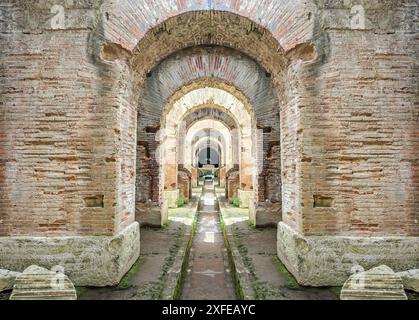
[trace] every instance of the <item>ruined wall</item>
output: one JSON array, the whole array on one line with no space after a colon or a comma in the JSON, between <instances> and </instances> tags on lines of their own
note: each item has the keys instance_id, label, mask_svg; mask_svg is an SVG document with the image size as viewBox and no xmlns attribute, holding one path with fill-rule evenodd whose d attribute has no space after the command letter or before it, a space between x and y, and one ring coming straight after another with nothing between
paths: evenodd
<instances>
[{"instance_id":1,"label":"ruined wall","mask_svg":"<svg viewBox=\"0 0 419 320\"><path fill-rule=\"evenodd\" d=\"M255 1L231 3L227 2L196 3L192 1L181 3L175 2L171 7L155 3L151 10L144 2L120 0L113 3L108 1L102 6L104 19L103 28L97 32L111 42L115 43L114 47L120 48L134 54L130 62L136 77L135 83L141 86L156 64L174 52L195 45L213 45L226 46L237 49L247 54L263 66L268 72L265 77L272 76L272 82L280 85L286 63L286 59L283 55L284 50L288 51L311 38L313 27L313 4L305 2L303 7L301 1L269 2L263 2ZM190 10L196 10L201 9L214 9L215 11L197 12L176 16L176 14ZM295 204L299 199L290 192L288 201ZM257 21L273 33L268 32L252 21ZM143 15L157 18L146 21L142 19ZM300 213L296 209L288 213L296 216ZM267 10L258 10L265 5ZM290 185L295 186L294 181L290 180ZM231 74L237 73L237 68ZM142 96L140 90L137 96ZM165 19L164 23L158 24Z\"/></svg>"},{"instance_id":2,"label":"ruined wall","mask_svg":"<svg viewBox=\"0 0 419 320\"><path fill-rule=\"evenodd\" d=\"M136 136L135 131L137 102L130 83L140 83L160 59L188 46L202 44L228 45L251 56L269 72L275 85L284 85L278 95L281 108L281 141L283 221L304 234L418 235L417 140L417 32L415 28L418 1L315 1L319 9L314 9L310 1L211 1L164 2L156 1L152 8L144 1L105 1L101 13L96 1L64 1L9 1L0 3L1 58L0 177L0 235L42 235L111 234L133 221ZM160 22L179 13L199 9L227 10L247 17L265 27L278 42L274 43L266 30L237 16L218 13L183 15L147 33ZM358 3L365 6L365 27L359 28L351 10ZM54 18L59 11L50 12L53 4L61 4L65 11L64 24ZM132 70L122 61L132 52L136 53ZM306 41L315 45L316 58L302 46ZM102 60L98 55L104 42L116 43L102 50ZM280 58L280 54L286 55L290 67ZM149 128L147 134L154 139L153 128Z\"/></svg>"},{"instance_id":3,"label":"ruined wall","mask_svg":"<svg viewBox=\"0 0 419 320\"><path fill-rule=\"evenodd\" d=\"M281 176L279 171L281 167L281 149L279 143L276 144L271 144L265 160L266 162L264 179L264 183L265 189L264 191L265 199L267 199L271 202L277 203L281 203L282 199L281 184Z\"/></svg>"},{"instance_id":4,"label":"ruined wall","mask_svg":"<svg viewBox=\"0 0 419 320\"><path fill-rule=\"evenodd\" d=\"M414 16L418 9L418 1L318 1L319 9L318 33L316 37L316 46L320 54L316 63L305 66L293 65L310 100L302 104L298 133L303 145L300 157L302 186L301 191L303 230L305 234L376 235L419 235L418 181L417 177L418 145L418 103L417 96L418 62L417 30ZM357 4L363 4L365 11L365 25L362 24L362 15ZM323 36L319 31L328 31Z\"/></svg>"},{"instance_id":5,"label":"ruined wall","mask_svg":"<svg viewBox=\"0 0 419 320\"><path fill-rule=\"evenodd\" d=\"M183 168L178 171L178 176L179 194L182 195L186 200L190 199L192 194L191 183L191 173L186 170L186 169Z\"/></svg>"},{"instance_id":6,"label":"ruined wall","mask_svg":"<svg viewBox=\"0 0 419 320\"><path fill-rule=\"evenodd\" d=\"M67 2L63 1L1 1L0 6L1 21L0 30L1 64L0 151L0 235L39 235L112 234L115 228L116 192L119 183L115 180L117 161L115 157L115 132L119 125L114 109L105 104L107 93L113 84L102 81L105 75L118 79L121 72L95 60L88 54L90 50L89 37L97 19L97 4L80 1ZM63 5L53 8L54 3ZM121 87L120 92L122 100L123 91Z\"/></svg>"}]
</instances>

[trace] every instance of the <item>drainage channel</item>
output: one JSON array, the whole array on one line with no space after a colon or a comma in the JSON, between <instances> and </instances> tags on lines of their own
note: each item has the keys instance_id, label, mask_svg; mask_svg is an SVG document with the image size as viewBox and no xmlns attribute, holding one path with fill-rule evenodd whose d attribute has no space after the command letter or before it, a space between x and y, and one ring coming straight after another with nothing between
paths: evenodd
<instances>
[{"instance_id":1,"label":"drainage channel","mask_svg":"<svg viewBox=\"0 0 419 320\"><path fill-rule=\"evenodd\" d=\"M205 181L199 207L199 214L196 233L193 240L189 258L189 266L184 280L181 300L231 300L236 299L235 291L230 270L229 269L228 256L220 226L219 219L219 212L214 190L214 186L212 181Z\"/></svg>"}]
</instances>

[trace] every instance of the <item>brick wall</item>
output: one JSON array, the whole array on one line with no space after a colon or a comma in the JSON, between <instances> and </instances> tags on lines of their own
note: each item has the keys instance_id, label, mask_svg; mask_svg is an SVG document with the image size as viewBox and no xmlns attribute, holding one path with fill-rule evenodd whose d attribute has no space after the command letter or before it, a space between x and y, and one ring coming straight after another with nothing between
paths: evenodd
<instances>
[{"instance_id":1,"label":"brick wall","mask_svg":"<svg viewBox=\"0 0 419 320\"><path fill-rule=\"evenodd\" d=\"M142 97L144 79L157 63L178 50L194 45L208 44L229 46L245 53L265 69L276 89L280 108L283 220L295 229L308 234L418 235L418 185L417 61L418 53L416 23L417 1L316 1L317 10L311 1L211 1L155 2L127 0L105 1L100 9L90 2L76 0L71 3L66 1L12 1L0 3L1 61L0 156L0 235L42 235L113 234L134 220L136 126L138 97ZM355 31L351 25L351 8L356 4L363 4L366 11L365 29ZM52 29L51 6L60 3L65 9L65 27ZM177 16L177 14L200 9L223 10L227 12L194 12ZM149 128L146 139L154 139L153 129ZM149 146L150 158L155 150Z\"/></svg>"},{"instance_id":2,"label":"brick wall","mask_svg":"<svg viewBox=\"0 0 419 320\"><path fill-rule=\"evenodd\" d=\"M1 152L0 173L0 235L37 235L110 234L114 232L115 194L115 155L113 127L117 124L115 113L104 104L106 83L99 81L104 74L115 76L114 70L103 65L98 66L87 54L89 36L93 27L97 8L82 5L78 0L65 8L66 22L61 29L52 29L50 22L52 1L2 1L0 5L2 20L0 27L1 66L0 147Z\"/></svg>"},{"instance_id":3,"label":"brick wall","mask_svg":"<svg viewBox=\"0 0 419 320\"><path fill-rule=\"evenodd\" d=\"M300 126L303 149L300 157L302 186L301 193L303 229L306 234L376 235L419 235L417 162L418 156L418 123L417 90L418 68L417 29L413 28L414 13L418 8L417 1L389 1L375 2L363 1L366 17L365 30L352 29L348 19L354 0L343 4L324 1L319 8L327 37L319 35L316 40L317 46L322 54L317 62L298 71L306 88L314 101L303 106Z\"/></svg>"}]
</instances>

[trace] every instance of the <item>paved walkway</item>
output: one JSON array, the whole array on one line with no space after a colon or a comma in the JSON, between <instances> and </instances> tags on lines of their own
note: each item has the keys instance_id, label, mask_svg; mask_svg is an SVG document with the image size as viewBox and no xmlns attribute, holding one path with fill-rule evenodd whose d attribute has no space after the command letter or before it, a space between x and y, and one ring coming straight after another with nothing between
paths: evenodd
<instances>
[{"instance_id":1,"label":"paved walkway","mask_svg":"<svg viewBox=\"0 0 419 320\"><path fill-rule=\"evenodd\" d=\"M139 259L127 274L123 278L118 286L99 288L78 288L78 298L84 300L110 300L121 299L126 300L165 299L164 292L167 287L167 276L172 271L175 259L180 250L186 250L185 243L187 239L187 234L191 232L192 224L196 214L196 202L191 201L189 204L181 208L173 209L169 209L169 224L163 228L159 228L141 227L141 254Z\"/></svg>"},{"instance_id":2,"label":"paved walkway","mask_svg":"<svg viewBox=\"0 0 419 320\"><path fill-rule=\"evenodd\" d=\"M228 265L228 259L219 222L219 212L217 206L212 182L207 181L204 187L204 191L201 197L201 201L198 220L197 231L192 244L190 259L189 269L185 279L181 300L194 300L223 299L227 300L236 299L234 288Z\"/></svg>"},{"instance_id":3,"label":"paved walkway","mask_svg":"<svg viewBox=\"0 0 419 320\"><path fill-rule=\"evenodd\" d=\"M277 257L276 250L276 228L255 228L249 225L248 214L248 209L236 208L227 203L221 192L217 193L218 199L221 206L221 212L227 232L231 250L237 254L233 255L235 266L241 270L239 276L241 284L247 286L242 288L244 294L248 299L277 300L333 300L338 299L339 288L312 288L299 286L295 279L287 270Z\"/></svg>"}]
</instances>

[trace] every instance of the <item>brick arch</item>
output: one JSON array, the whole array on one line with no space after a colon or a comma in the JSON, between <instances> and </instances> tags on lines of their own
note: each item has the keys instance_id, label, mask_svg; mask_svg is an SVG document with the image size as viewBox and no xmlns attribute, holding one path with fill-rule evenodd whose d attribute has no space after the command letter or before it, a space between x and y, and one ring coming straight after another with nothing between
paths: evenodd
<instances>
[{"instance_id":1,"label":"brick arch","mask_svg":"<svg viewBox=\"0 0 419 320\"><path fill-rule=\"evenodd\" d=\"M302 60L307 61L316 51L311 42L314 25L313 13L316 6L311 2L286 0L273 5L276 9L269 7L261 13L256 13L257 19L233 11L203 8L196 8L179 12L175 12L148 25L142 18L147 9L141 10L134 9L142 6L145 2L135 3L132 8L116 2L110 7L107 1L102 9L103 18L92 40L98 40L94 47L100 51L102 60L116 73L121 76L115 81L104 82L104 89L115 85L114 92L119 89L119 84L123 87L125 96L118 94L115 101L119 106L117 124L123 129L118 132L122 144L130 145L132 140L131 129L123 122L124 118L129 121L137 111L138 98L144 95L144 83L151 70L160 62L175 52L193 46L222 46L231 48L246 54L271 75L273 85L283 108L281 120L271 126L265 132L280 135L274 128L282 127L293 131L284 138L288 147L285 151L289 155L289 159L295 159L296 147L299 143L294 130L300 121L297 106L305 102L300 99L304 88L297 88L300 81L297 73L293 72L292 62ZM291 199L287 203L297 203L299 195L293 191L298 188L298 182L292 181L292 177L297 175L291 175L285 182L284 196ZM117 152L122 162L129 164L130 159L135 155L130 148L125 148ZM126 170L117 174L125 177L118 194L126 198L123 190L128 188L132 179L128 176L129 172ZM269 16L276 10L283 10L279 15L277 11L271 26L264 26L262 17L265 13ZM137 29L129 23L143 21L144 33L132 31ZM293 173L293 163L285 163L284 168L292 167L289 172ZM121 64L128 65L128 70L121 72ZM301 47L305 48L303 60L299 52ZM127 14L136 16L127 20L122 17ZM299 207L288 208L293 215ZM159 8L153 5L153 10L159 11ZM237 2L238 6L248 2ZM156 129L160 125L150 124ZM292 188L292 192L287 191Z\"/></svg>"},{"instance_id":2,"label":"brick arch","mask_svg":"<svg viewBox=\"0 0 419 320\"><path fill-rule=\"evenodd\" d=\"M233 136L231 130L222 122L218 120L210 119L201 119L192 125L187 132L185 136L184 154L185 164L193 165L191 154L193 154L196 144L195 137L199 141L204 138L206 138L206 130L210 130L214 133L218 133L216 134L223 139L220 143L225 147L224 154L228 163L232 163L233 159ZM239 150L236 147L234 151ZM216 139L212 135L211 138Z\"/></svg>"},{"instance_id":3,"label":"brick arch","mask_svg":"<svg viewBox=\"0 0 419 320\"><path fill-rule=\"evenodd\" d=\"M260 43L266 43L265 48L269 48L270 53L287 52L301 44L310 42L314 34L314 14L317 8L312 0L296 0L272 1L268 0L254 1L250 0L218 1L204 1L200 0L176 1L157 0L151 5L146 1L124 0L106 0L101 7L101 22L95 30L97 37L106 43L113 43L130 53L142 52L150 62L142 66L146 69L172 52L183 47L205 43L210 44L221 44L252 52L254 57L259 57L263 64L274 66L268 54L261 56L257 53ZM150 53L156 49L152 44L163 38L164 43L157 55ZM171 42L170 38L184 36L183 41ZM212 30L208 28L201 28L202 25L210 26Z\"/></svg>"},{"instance_id":4,"label":"brick arch","mask_svg":"<svg viewBox=\"0 0 419 320\"><path fill-rule=\"evenodd\" d=\"M220 160L220 165L225 162L224 158L226 153L225 148L225 146L219 141L213 138L210 138L210 148L216 150ZM193 152L192 160L191 161L193 166L196 162L196 157L198 153L206 148L207 148L206 142L204 140L207 138L202 138L194 144L193 149L192 148ZM219 146L219 150L214 149Z\"/></svg>"},{"instance_id":5,"label":"brick arch","mask_svg":"<svg viewBox=\"0 0 419 320\"><path fill-rule=\"evenodd\" d=\"M161 182L162 194L171 193L176 190L176 183L175 183L177 167L176 154L176 137L179 132L179 125L184 117L189 111L193 112L195 108L206 104L210 104L221 107L223 111L231 112L237 121L240 132L240 143L242 147L240 162L240 180L243 187L249 192L257 191L257 182L255 170L256 166L255 149L257 148L256 141L256 127L254 115L251 105L237 92L238 97L226 90L206 86L196 88L193 86L177 91L168 101L164 109L160 128L164 128L161 140L162 142L160 147L163 151L161 161L162 169Z\"/></svg>"},{"instance_id":6,"label":"brick arch","mask_svg":"<svg viewBox=\"0 0 419 320\"><path fill-rule=\"evenodd\" d=\"M237 92L231 94L231 90L226 90L223 87L203 86L196 87L192 85L177 93L169 99L164 109L161 123L162 127L169 131L179 131L179 126L185 117L206 105L210 105L214 108L218 108L234 118L240 130L245 130L250 131L256 128L256 122L252 106Z\"/></svg>"},{"instance_id":7,"label":"brick arch","mask_svg":"<svg viewBox=\"0 0 419 320\"><path fill-rule=\"evenodd\" d=\"M172 95L185 93L192 86L212 85L222 88L234 88L247 98L255 111L258 123L263 126L270 122L273 117L278 117L279 103L270 75L255 61L248 56L236 50L223 47L206 48L202 47L193 47L173 54L158 64L151 72L145 82L139 104L139 116L153 117L157 123L163 108Z\"/></svg>"},{"instance_id":8,"label":"brick arch","mask_svg":"<svg viewBox=\"0 0 419 320\"><path fill-rule=\"evenodd\" d=\"M202 119L206 119L210 118L218 120L224 123L228 127L232 130L233 129L237 128L237 124L235 119L229 114L217 108L204 106L202 108L190 113L189 115L185 116L184 120L186 128L188 128L196 122Z\"/></svg>"}]
</instances>

